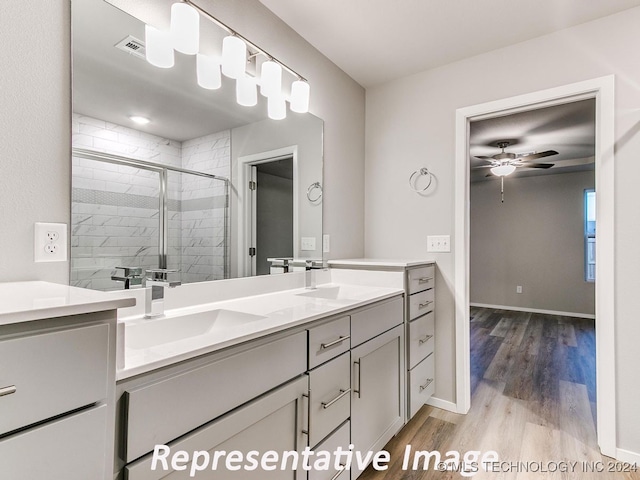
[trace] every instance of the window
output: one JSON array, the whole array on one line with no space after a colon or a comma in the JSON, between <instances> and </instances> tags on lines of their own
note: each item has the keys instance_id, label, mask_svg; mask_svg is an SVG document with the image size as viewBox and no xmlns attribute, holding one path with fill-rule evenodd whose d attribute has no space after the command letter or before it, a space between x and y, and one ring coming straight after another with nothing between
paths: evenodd
<instances>
[{"instance_id":1,"label":"window","mask_svg":"<svg viewBox=\"0 0 640 480\"><path fill-rule=\"evenodd\" d=\"M596 205L595 190L591 189L587 189L584 193L584 231L585 253L585 280L588 282L595 282L595 264L596 260L595 255L596 229Z\"/></svg>"}]
</instances>

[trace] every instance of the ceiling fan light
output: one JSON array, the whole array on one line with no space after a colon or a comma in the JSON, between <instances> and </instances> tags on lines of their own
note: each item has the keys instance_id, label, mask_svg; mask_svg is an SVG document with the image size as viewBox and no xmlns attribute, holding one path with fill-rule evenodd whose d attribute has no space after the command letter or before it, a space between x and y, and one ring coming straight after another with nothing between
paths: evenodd
<instances>
[{"instance_id":1,"label":"ceiling fan light","mask_svg":"<svg viewBox=\"0 0 640 480\"><path fill-rule=\"evenodd\" d=\"M309 109L310 86L307 82L300 80L292 82L290 102L290 107L291 111L298 113L307 113Z\"/></svg>"},{"instance_id":2,"label":"ceiling fan light","mask_svg":"<svg viewBox=\"0 0 640 480\"><path fill-rule=\"evenodd\" d=\"M516 166L508 164L504 165L501 165L494 167L490 169L493 174L497 176L505 176L509 175L515 171L516 170Z\"/></svg>"},{"instance_id":3,"label":"ceiling fan light","mask_svg":"<svg viewBox=\"0 0 640 480\"><path fill-rule=\"evenodd\" d=\"M245 75L247 56L247 47L244 41L238 37L233 35L229 35L223 39L222 56L222 73L226 76L230 78L238 79Z\"/></svg>"},{"instance_id":4,"label":"ceiling fan light","mask_svg":"<svg viewBox=\"0 0 640 480\"><path fill-rule=\"evenodd\" d=\"M200 16L197 10L185 3L174 3L171 8L171 13L170 28L173 46L175 50L185 54L193 55L198 53L199 47L199 26Z\"/></svg>"},{"instance_id":5,"label":"ceiling fan light","mask_svg":"<svg viewBox=\"0 0 640 480\"><path fill-rule=\"evenodd\" d=\"M236 84L236 97L238 105L251 107L257 105L257 87L255 78L245 75L237 79Z\"/></svg>"},{"instance_id":6,"label":"ceiling fan light","mask_svg":"<svg viewBox=\"0 0 640 480\"><path fill-rule=\"evenodd\" d=\"M268 97L274 95L280 95L282 88L282 67L277 63L271 60L268 60L261 64L261 86L260 91L262 95Z\"/></svg>"},{"instance_id":7,"label":"ceiling fan light","mask_svg":"<svg viewBox=\"0 0 640 480\"><path fill-rule=\"evenodd\" d=\"M219 62L216 58L200 54L197 54L196 60L197 80L198 85L203 88L213 90L221 87L221 75Z\"/></svg>"},{"instance_id":8,"label":"ceiling fan light","mask_svg":"<svg viewBox=\"0 0 640 480\"><path fill-rule=\"evenodd\" d=\"M145 25L145 55L146 59L150 64L160 68L170 68L174 66L174 50L172 45L170 33L166 31L162 31L150 25Z\"/></svg>"}]
</instances>

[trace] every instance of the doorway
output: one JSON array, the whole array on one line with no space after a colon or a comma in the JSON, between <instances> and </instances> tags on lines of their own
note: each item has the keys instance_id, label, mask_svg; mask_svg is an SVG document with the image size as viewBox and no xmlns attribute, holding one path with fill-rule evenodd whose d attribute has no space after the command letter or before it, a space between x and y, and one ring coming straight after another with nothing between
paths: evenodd
<instances>
[{"instance_id":1,"label":"doorway","mask_svg":"<svg viewBox=\"0 0 640 480\"><path fill-rule=\"evenodd\" d=\"M470 250L469 183L469 130L471 121L502 116L527 110L593 98L596 103L596 129L595 174L598 193L596 204L598 223L598 241L596 245L597 268L596 303L596 316L598 323L596 334L596 359L597 421L598 443L603 454L616 457L616 449L614 326L614 201L614 129L613 76L610 76L460 109L456 113L455 263L456 357L456 405L458 413L467 413L470 407L471 377L470 365L469 302L469 254Z\"/></svg>"},{"instance_id":2,"label":"doorway","mask_svg":"<svg viewBox=\"0 0 640 480\"><path fill-rule=\"evenodd\" d=\"M294 254L294 223L293 219L294 193L293 156L287 156L283 158L271 159L250 165L251 171L250 189L251 195L251 233L253 250L250 250L251 270L251 275L265 275L270 273L271 263L269 259L278 258L292 258Z\"/></svg>"}]
</instances>

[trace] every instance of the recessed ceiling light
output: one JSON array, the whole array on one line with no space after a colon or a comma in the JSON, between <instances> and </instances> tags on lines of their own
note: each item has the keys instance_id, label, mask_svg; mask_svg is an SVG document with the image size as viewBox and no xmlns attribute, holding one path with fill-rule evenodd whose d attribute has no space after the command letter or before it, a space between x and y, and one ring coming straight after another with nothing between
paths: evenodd
<instances>
[{"instance_id":1,"label":"recessed ceiling light","mask_svg":"<svg viewBox=\"0 0 640 480\"><path fill-rule=\"evenodd\" d=\"M146 118L147 117L139 116L132 115L128 117L134 122L141 125L146 125L146 124L150 123L150 119Z\"/></svg>"}]
</instances>

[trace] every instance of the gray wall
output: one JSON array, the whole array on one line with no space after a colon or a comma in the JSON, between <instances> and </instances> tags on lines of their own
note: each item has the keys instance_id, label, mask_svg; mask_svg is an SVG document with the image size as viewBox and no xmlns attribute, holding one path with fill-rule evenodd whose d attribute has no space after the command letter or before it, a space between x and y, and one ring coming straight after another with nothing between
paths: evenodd
<instances>
[{"instance_id":1,"label":"gray wall","mask_svg":"<svg viewBox=\"0 0 640 480\"><path fill-rule=\"evenodd\" d=\"M426 251L426 237L430 234L454 234L454 191L455 115L456 109L615 73L616 125L615 178L616 338L618 447L640 453L640 411L637 407L640 390L636 371L628 366L638 362L637 340L640 336L636 297L640 287L640 256L637 252L637 240L640 235L637 207L637 186L640 175L640 87L640 64L635 47L640 44L640 7L618 14L410 76L367 90L366 129L365 254L369 256L432 257L438 260L436 306L436 374L438 379L435 396L444 400L455 401L454 278L453 253L429 255ZM410 173L422 166L428 166L437 177L437 184L432 195L422 197L411 191L407 183ZM509 69L507 75L488 74L502 65Z\"/></svg>"},{"instance_id":2,"label":"gray wall","mask_svg":"<svg viewBox=\"0 0 640 480\"><path fill-rule=\"evenodd\" d=\"M584 189L594 188L594 171L517 178L505 177L505 203L500 203L500 183L498 179L470 184L470 301L474 303L539 309L595 315L595 284L584 281ZM516 294L516 285L523 286L523 294Z\"/></svg>"},{"instance_id":3,"label":"gray wall","mask_svg":"<svg viewBox=\"0 0 640 480\"><path fill-rule=\"evenodd\" d=\"M2 35L0 50L4 65L11 65L0 77L0 89L3 93L3 109L0 118L0 144L2 148L0 202L0 281L38 279L67 283L69 279L69 263L33 263L33 223L39 221L70 223L70 11L68 1L26 0L22 2L5 2L0 28ZM361 256L363 252L364 168L364 89L312 47L257 0L202 0L199 4L306 77L311 85L311 112L324 120L324 188L323 219L325 233L332 234L330 258Z\"/></svg>"}]
</instances>

